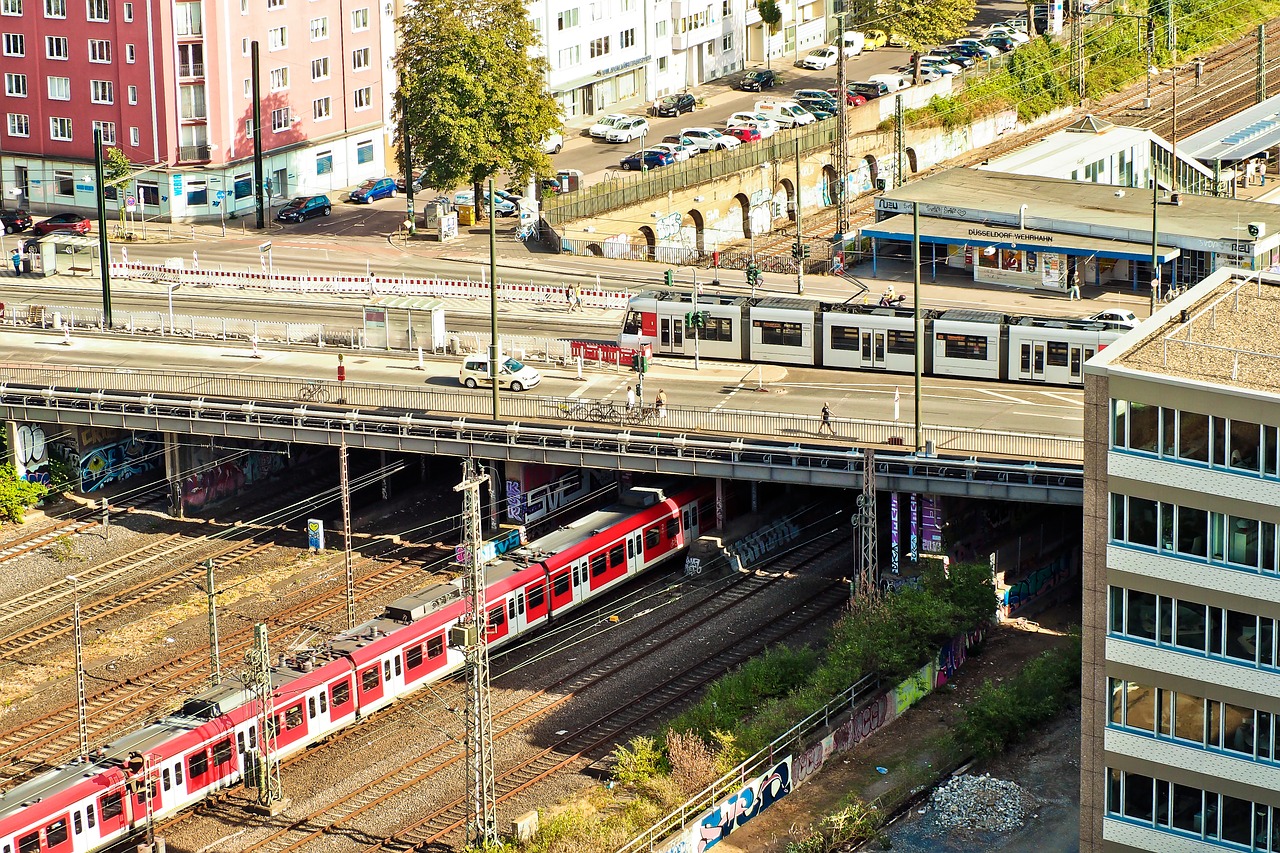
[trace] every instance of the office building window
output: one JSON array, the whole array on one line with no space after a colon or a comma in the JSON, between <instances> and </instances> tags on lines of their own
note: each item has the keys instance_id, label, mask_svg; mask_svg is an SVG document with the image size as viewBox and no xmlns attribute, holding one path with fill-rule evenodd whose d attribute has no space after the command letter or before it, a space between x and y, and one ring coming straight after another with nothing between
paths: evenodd
<instances>
[{"instance_id":1,"label":"office building window","mask_svg":"<svg viewBox=\"0 0 1280 853\"><path fill-rule=\"evenodd\" d=\"M26 74L9 73L5 73L5 92L7 96L14 97L27 97L27 78Z\"/></svg>"},{"instance_id":2,"label":"office building window","mask_svg":"<svg viewBox=\"0 0 1280 853\"><path fill-rule=\"evenodd\" d=\"M288 88L289 82L289 70L287 66L272 69L269 73L270 87L272 91L278 91Z\"/></svg>"},{"instance_id":3,"label":"office building window","mask_svg":"<svg viewBox=\"0 0 1280 853\"><path fill-rule=\"evenodd\" d=\"M355 90L353 99L354 103L354 109L358 111L370 108L373 106L371 87L365 87Z\"/></svg>"},{"instance_id":4,"label":"office building window","mask_svg":"<svg viewBox=\"0 0 1280 853\"><path fill-rule=\"evenodd\" d=\"M55 18L59 19L66 18L66 0L44 0L45 18Z\"/></svg>"},{"instance_id":5,"label":"office building window","mask_svg":"<svg viewBox=\"0 0 1280 853\"><path fill-rule=\"evenodd\" d=\"M357 153L357 164L366 164L372 162L374 158L372 141L367 140L358 142Z\"/></svg>"},{"instance_id":6,"label":"office building window","mask_svg":"<svg viewBox=\"0 0 1280 853\"><path fill-rule=\"evenodd\" d=\"M267 8L270 10L285 8L285 0L267 0Z\"/></svg>"},{"instance_id":7,"label":"office building window","mask_svg":"<svg viewBox=\"0 0 1280 853\"><path fill-rule=\"evenodd\" d=\"M352 22L352 31L356 32L369 29L369 8L364 8L353 10L351 14Z\"/></svg>"},{"instance_id":8,"label":"office building window","mask_svg":"<svg viewBox=\"0 0 1280 853\"><path fill-rule=\"evenodd\" d=\"M71 99L70 77L65 77L51 76L47 78L49 99L66 101Z\"/></svg>"},{"instance_id":9,"label":"office building window","mask_svg":"<svg viewBox=\"0 0 1280 853\"><path fill-rule=\"evenodd\" d=\"M6 33L3 36L3 55L10 56L20 57L25 56L25 36L22 34Z\"/></svg>"},{"instance_id":10,"label":"office building window","mask_svg":"<svg viewBox=\"0 0 1280 853\"><path fill-rule=\"evenodd\" d=\"M8 116L8 135L18 137L29 137L29 116L25 114L18 114L10 113Z\"/></svg>"},{"instance_id":11,"label":"office building window","mask_svg":"<svg viewBox=\"0 0 1280 853\"><path fill-rule=\"evenodd\" d=\"M201 85L189 85L180 87L180 117L184 120L198 120L207 118L205 91L205 87Z\"/></svg>"},{"instance_id":12,"label":"office building window","mask_svg":"<svg viewBox=\"0 0 1280 853\"><path fill-rule=\"evenodd\" d=\"M101 80L91 80L91 102L99 104L110 104L114 103L114 86L113 81Z\"/></svg>"},{"instance_id":13,"label":"office building window","mask_svg":"<svg viewBox=\"0 0 1280 853\"><path fill-rule=\"evenodd\" d=\"M59 141L71 141L72 137L72 122L71 118L54 117L50 117L50 133L51 139Z\"/></svg>"},{"instance_id":14,"label":"office building window","mask_svg":"<svg viewBox=\"0 0 1280 853\"><path fill-rule=\"evenodd\" d=\"M111 63L111 41L104 39L95 39L89 41L89 46L90 62L97 63Z\"/></svg>"},{"instance_id":15,"label":"office building window","mask_svg":"<svg viewBox=\"0 0 1280 853\"><path fill-rule=\"evenodd\" d=\"M619 44L620 48L628 48L634 46L636 41L636 36L635 29L631 28L620 33L619 40Z\"/></svg>"},{"instance_id":16,"label":"office building window","mask_svg":"<svg viewBox=\"0 0 1280 853\"><path fill-rule=\"evenodd\" d=\"M46 58L60 60L67 60L69 57L69 51L68 40L66 37L46 36Z\"/></svg>"},{"instance_id":17,"label":"office building window","mask_svg":"<svg viewBox=\"0 0 1280 853\"><path fill-rule=\"evenodd\" d=\"M23 13L23 0L3 0L0 3L0 14L8 16L21 16Z\"/></svg>"},{"instance_id":18,"label":"office building window","mask_svg":"<svg viewBox=\"0 0 1280 853\"><path fill-rule=\"evenodd\" d=\"M312 60L311 69L312 81L327 80L330 76L329 57L322 57L317 59Z\"/></svg>"},{"instance_id":19,"label":"office building window","mask_svg":"<svg viewBox=\"0 0 1280 853\"><path fill-rule=\"evenodd\" d=\"M126 44L125 49L125 61L130 64L134 63L136 59L135 46L132 44Z\"/></svg>"},{"instance_id":20,"label":"office building window","mask_svg":"<svg viewBox=\"0 0 1280 853\"><path fill-rule=\"evenodd\" d=\"M130 144L137 148L140 144L140 129L137 127L130 127Z\"/></svg>"},{"instance_id":21,"label":"office building window","mask_svg":"<svg viewBox=\"0 0 1280 853\"><path fill-rule=\"evenodd\" d=\"M174 20L175 32L181 36L197 36L202 34L202 11L200 2L177 2L175 6Z\"/></svg>"},{"instance_id":22,"label":"office building window","mask_svg":"<svg viewBox=\"0 0 1280 853\"><path fill-rule=\"evenodd\" d=\"M311 41L317 41L329 38L328 27L328 17L319 17L310 20L310 25Z\"/></svg>"},{"instance_id":23,"label":"office building window","mask_svg":"<svg viewBox=\"0 0 1280 853\"><path fill-rule=\"evenodd\" d=\"M313 100L313 118L317 121L328 119L331 115L331 97L324 97Z\"/></svg>"},{"instance_id":24,"label":"office building window","mask_svg":"<svg viewBox=\"0 0 1280 853\"><path fill-rule=\"evenodd\" d=\"M610 37L606 37L598 38L591 41L589 53L590 58L595 58L606 55L610 53Z\"/></svg>"},{"instance_id":25,"label":"office building window","mask_svg":"<svg viewBox=\"0 0 1280 853\"><path fill-rule=\"evenodd\" d=\"M127 2L122 5L123 17L124 22L132 22L134 19L134 12L133 3Z\"/></svg>"},{"instance_id":26,"label":"office building window","mask_svg":"<svg viewBox=\"0 0 1280 853\"><path fill-rule=\"evenodd\" d=\"M106 22L110 20L110 8L111 0L86 0L87 10L87 19L92 22Z\"/></svg>"},{"instance_id":27,"label":"office building window","mask_svg":"<svg viewBox=\"0 0 1280 853\"><path fill-rule=\"evenodd\" d=\"M289 129L291 123L290 118L290 112L288 108L278 108L272 110L271 118L273 132L282 132Z\"/></svg>"},{"instance_id":28,"label":"office building window","mask_svg":"<svg viewBox=\"0 0 1280 853\"><path fill-rule=\"evenodd\" d=\"M268 30L268 48L272 51L283 49L288 46L287 27L272 28Z\"/></svg>"},{"instance_id":29,"label":"office building window","mask_svg":"<svg viewBox=\"0 0 1280 853\"><path fill-rule=\"evenodd\" d=\"M358 71L368 69L371 64L371 55L370 48L366 47L352 51L352 67L353 71Z\"/></svg>"},{"instance_id":30,"label":"office building window","mask_svg":"<svg viewBox=\"0 0 1280 853\"><path fill-rule=\"evenodd\" d=\"M326 151L316 154L316 171L317 175L322 175L331 174L333 170L333 156L331 151Z\"/></svg>"},{"instance_id":31,"label":"office building window","mask_svg":"<svg viewBox=\"0 0 1280 853\"><path fill-rule=\"evenodd\" d=\"M557 17L557 30L562 31L577 26L579 18L579 10L575 8L560 12Z\"/></svg>"},{"instance_id":32,"label":"office building window","mask_svg":"<svg viewBox=\"0 0 1280 853\"><path fill-rule=\"evenodd\" d=\"M104 145L114 145L116 142L115 122L99 121L94 120L93 125L95 130L101 131L102 137L102 141Z\"/></svg>"}]
</instances>

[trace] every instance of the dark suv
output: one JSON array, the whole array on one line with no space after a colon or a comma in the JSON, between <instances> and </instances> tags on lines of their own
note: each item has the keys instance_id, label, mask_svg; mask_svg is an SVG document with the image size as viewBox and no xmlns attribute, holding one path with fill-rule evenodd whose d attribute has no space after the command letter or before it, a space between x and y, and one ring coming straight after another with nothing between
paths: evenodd
<instances>
[{"instance_id":1,"label":"dark suv","mask_svg":"<svg viewBox=\"0 0 1280 853\"><path fill-rule=\"evenodd\" d=\"M868 82L857 81L848 84L848 91L861 95L869 100L889 94L888 86L880 82Z\"/></svg>"},{"instance_id":2,"label":"dark suv","mask_svg":"<svg viewBox=\"0 0 1280 853\"><path fill-rule=\"evenodd\" d=\"M329 198L324 195L297 197L286 204L277 214L276 219L283 222L301 222L317 216L329 216L331 212L331 203Z\"/></svg>"},{"instance_id":3,"label":"dark suv","mask_svg":"<svg viewBox=\"0 0 1280 853\"><path fill-rule=\"evenodd\" d=\"M740 80L738 86L740 90L759 92L774 86L777 81L776 73L771 70L758 70L747 72Z\"/></svg>"},{"instance_id":4,"label":"dark suv","mask_svg":"<svg viewBox=\"0 0 1280 853\"><path fill-rule=\"evenodd\" d=\"M694 110L696 106L696 101L693 95L686 93L664 96L654 103L653 114L660 117L674 117Z\"/></svg>"},{"instance_id":5,"label":"dark suv","mask_svg":"<svg viewBox=\"0 0 1280 853\"><path fill-rule=\"evenodd\" d=\"M11 234L26 230L32 225L33 219L26 210L0 210L0 221L3 225L3 230L5 234Z\"/></svg>"}]
</instances>

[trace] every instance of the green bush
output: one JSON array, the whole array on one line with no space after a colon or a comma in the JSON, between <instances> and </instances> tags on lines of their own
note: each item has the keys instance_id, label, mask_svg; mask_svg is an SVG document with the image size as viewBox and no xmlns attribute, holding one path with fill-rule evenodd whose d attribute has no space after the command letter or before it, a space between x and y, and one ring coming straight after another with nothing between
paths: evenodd
<instances>
[{"instance_id":1,"label":"green bush","mask_svg":"<svg viewBox=\"0 0 1280 853\"><path fill-rule=\"evenodd\" d=\"M623 746L616 747L613 754L614 764L612 775L616 781L624 785L642 783L663 772L667 769L664 756L655 739L647 736L637 736L631 740L629 749Z\"/></svg>"},{"instance_id":2,"label":"green bush","mask_svg":"<svg viewBox=\"0 0 1280 853\"><path fill-rule=\"evenodd\" d=\"M18 478L14 465L0 465L0 522L21 523L25 516L25 511L34 506L47 494L48 490L46 486Z\"/></svg>"}]
</instances>

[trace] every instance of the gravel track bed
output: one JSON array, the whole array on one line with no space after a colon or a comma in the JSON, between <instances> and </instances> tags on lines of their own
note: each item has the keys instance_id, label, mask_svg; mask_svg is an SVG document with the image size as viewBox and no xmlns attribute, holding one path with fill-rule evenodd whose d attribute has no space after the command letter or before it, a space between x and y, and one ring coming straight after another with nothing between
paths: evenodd
<instances>
[{"instance_id":1,"label":"gravel track bed","mask_svg":"<svg viewBox=\"0 0 1280 853\"><path fill-rule=\"evenodd\" d=\"M167 833L168 849L177 853L206 853L217 850L248 850L276 827L284 826L344 794L362 788L379 775L453 738L456 753L462 751L461 689L437 685L368 723L355 735L311 752L305 761L283 771L285 794L292 802L283 816L273 819L248 813L248 792L241 790L220 803L206 805ZM494 741L495 767L498 774L544 749L559 730L572 730L626 702L629 696L642 694L696 657L722 645L726 637L750 638L754 631L788 609L789 600L803 598L841 574L843 560L828 557L821 568L812 565L700 627L664 651L626 669L623 674L581 691L566 705L524 730ZM680 578L667 576L654 593L638 601L596 607L574 620L581 636L608 625L604 632L573 642L547 658L538 656L548 642L565 642L564 636L541 636L494 661L494 731L507 724L500 710L557 680L603 650L647 644L700 618L696 613L677 620L668 619L666 602L675 601L678 593L670 587ZM463 794L462 767L456 766L307 845L305 851L354 852ZM593 781L593 772L560 774L500 804L498 826L505 831L514 817L572 796ZM683 601L715 598L702 579L679 589ZM816 624L788 641L797 644L817 641L828 625ZM617 624L608 622L610 614L619 616Z\"/></svg>"}]
</instances>

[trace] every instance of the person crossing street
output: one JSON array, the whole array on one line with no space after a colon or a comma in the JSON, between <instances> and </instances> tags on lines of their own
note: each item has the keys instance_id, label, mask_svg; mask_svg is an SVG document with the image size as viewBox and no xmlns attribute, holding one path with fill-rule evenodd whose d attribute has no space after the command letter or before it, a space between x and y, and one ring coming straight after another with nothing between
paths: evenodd
<instances>
[{"instance_id":1,"label":"person crossing street","mask_svg":"<svg viewBox=\"0 0 1280 853\"><path fill-rule=\"evenodd\" d=\"M821 422L818 430L820 435L825 430L834 437L836 434L831 419L832 414L828 403L824 402L821 412Z\"/></svg>"}]
</instances>

